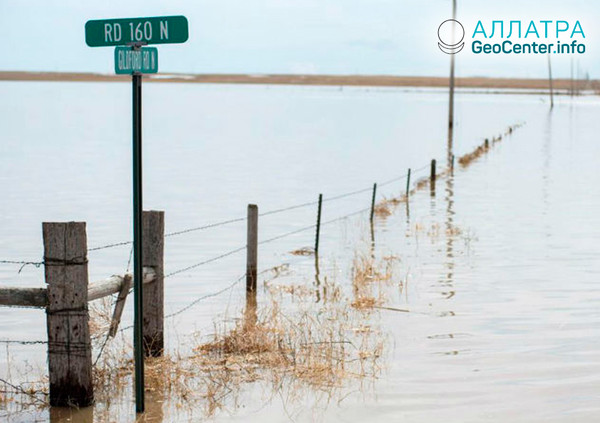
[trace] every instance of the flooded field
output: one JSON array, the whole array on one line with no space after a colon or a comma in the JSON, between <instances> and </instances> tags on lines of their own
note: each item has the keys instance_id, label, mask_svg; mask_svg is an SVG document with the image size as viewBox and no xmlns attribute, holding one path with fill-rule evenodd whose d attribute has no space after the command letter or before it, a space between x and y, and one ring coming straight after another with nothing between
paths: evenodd
<instances>
[{"instance_id":1,"label":"flooded field","mask_svg":"<svg viewBox=\"0 0 600 423\"><path fill-rule=\"evenodd\" d=\"M551 113L545 97L534 95L457 94L454 143L455 171L439 178L433 191L425 184L405 202L381 202L404 195L406 169L413 168L413 182L428 175L430 159L437 159L439 172L445 171L447 96L445 90L168 84L144 85L145 209L165 210L167 234L245 217L247 204L256 203L262 213L300 205L304 206L259 217L259 283L256 334L235 338L249 317L244 315L244 251L206 262L245 245L246 221L171 235L165 241L165 342L171 364L149 363L148 411L143 421L195 421L208 417L215 421L403 421L410 422L551 421L588 422L600 418L600 262L596 259L600 234L599 142L599 97L560 97ZM130 86L122 83L0 83L3 140L0 147L0 260L39 262L42 258L41 221L86 221L90 249L130 239ZM46 377L46 344L44 311L2 307L0 311L0 377L22 387ZM135 413L129 375L123 373L113 390L98 394L95 408L73 412L44 407L44 395L18 397L30 405L21 405L0 393L0 420L15 422L44 421L130 421ZM130 245L89 251L90 281L127 271ZM0 284L16 286L43 286L43 267L0 264ZM314 245L314 228L277 238L315 223L316 201L320 192L324 197L322 227L318 270L313 255L291 253ZM106 347L98 361L108 373L111 365L127 365L128 346L117 342ZM379 208L372 231L369 225L370 186L377 181ZM491 148L464 167L458 160L489 138ZM122 328L130 327L132 311L129 297ZM125 329L117 339L131 340L131 329ZM509 135L508 126L525 123ZM106 313L101 303L92 307Z\"/></svg>"}]
</instances>

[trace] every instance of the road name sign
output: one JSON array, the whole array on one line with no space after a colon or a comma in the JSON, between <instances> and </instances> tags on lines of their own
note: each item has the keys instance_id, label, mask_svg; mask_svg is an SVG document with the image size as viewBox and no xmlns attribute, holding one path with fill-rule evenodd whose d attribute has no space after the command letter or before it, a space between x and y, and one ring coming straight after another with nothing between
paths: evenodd
<instances>
[{"instance_id":1,"label":"road name sign","mask_svg":"<svg viewBox=\"0 0 600 423\"><path fill-rule=\"evenodd\" d=\"M91 47L101 47L121 45L142 44L154 44L183 43L187 41L188 37L188 22L186 17L182 16L165 16L161 17L152 17L94 20L87 21L85 25L85 32L86 44Z\"/></svg>"},{"instance_id":2,"label":"road name sign","mask_svg":"<svg viewBox=\"0 0 600 423\"><path fill-rule=\"evenodd\" d=\"M115 73L120 74L132 74L132 114L133 200L133 250L134 322L134 343L135 393L136 413L143 413L145 408L143 321L143 304L142 223L142 110L142 73L156 73L158 69L158 50L154 47L141 47L148 44L183 43L188 39L188 22L185 16L173 16L119 19L91 20L85 23L85 41L89 47L102 47L115 46Z\"/></svg>"},{"instance_id":3,"label":"road name sign","mask_svg":"<svg viewBox=\"0 0 600 423\"><path fill-rule=\"evenodd\" d=\"M135 50L130 47L117 46L115 49L115 74L133 74L134 72L143 73L157 73L158 69L158 49L154 47L143 47Z\"/></svg>"}]
</instances>

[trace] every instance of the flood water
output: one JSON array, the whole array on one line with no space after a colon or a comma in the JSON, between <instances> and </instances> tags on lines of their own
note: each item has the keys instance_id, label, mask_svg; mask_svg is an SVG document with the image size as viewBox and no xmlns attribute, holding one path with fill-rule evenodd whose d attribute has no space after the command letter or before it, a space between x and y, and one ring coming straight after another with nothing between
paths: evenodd
<instances>
[{"instance_id":1,"label":"flood water","mask_svg":"<svg viewBox=\"0 0 600 423\"><path fill-rule=\"evenodd\" d=\"M379 376L367 384L351 384L339 398L324 405L309 394L291 403L247 384L237 404L227 404L211 418L215 421L376 421L437 422L524 421L588 422L600 419L600 259L600 194L598 97L559 98L552 112L542 95L457 94L454 154L459 157L518 122L526 123L465 169L456 164L454 175L437 181L435 193L423 189L374 224L374 256L398 258L392 286L386 288L385 306L409 311L378 310L371 316L387 339ZM370 207L370 186L404 175L406 170L427 167L433 157L442 168L446 165L447 96L444 90L179 84L144 84L144 209L165 210L167 233L245 216L247 203L256 203L262 212L315 201L321 192L325 199L365 188L364 192L323 204L323 222ZM42 260L41 221L87 221L88 248L129 240L131 229L131 124L130 85L119 83L1 83L0 88L1 143L0 148L0 260ZM245 252L240 252L165 279L165 314L175 313L195 300L226 288L245 272ZM355 256L371 249L367 211L322 227L319 271L343 284L349 277ZM245 221L166 238L165 273L169 274L246 245ZM239 315L243 307L243 283L220 295L206 298L164 323L169 352L190 350L183 339L192 332L208 338L216 322ZM282 283L307 282L314 277L314 258L291 255L290 251L314 245L313 229L259 245L259 271L284 264L290 265ZM0 344L0 377L18 383L46 374L46 345L5 343ZM44 310L0 308L0 340L46 340ZM316 219L316 204L259 218L259 242L311 225ZM90 281L127 271L130 245L88 252ZM44 286L43 267L0 264L0 284L13 286ZM198 421L203 410L181 412L152 396L148 421ZM48 409L13 412L0 403L0 419L17 422L50 420ZM379 186L378 199L404 193L405 179ZM135 413L129 396L115 420L130 421ZM131 324L131 297L122 326ZM427 175L424 168L413 179Z\"/></svg>"}]
</instances>

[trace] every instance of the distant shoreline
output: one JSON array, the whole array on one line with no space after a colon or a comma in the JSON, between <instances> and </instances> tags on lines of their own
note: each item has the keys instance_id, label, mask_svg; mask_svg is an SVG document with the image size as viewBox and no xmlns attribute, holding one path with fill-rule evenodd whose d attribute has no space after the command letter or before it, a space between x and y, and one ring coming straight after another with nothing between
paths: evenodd
<instances>
[{"instance_id":1,"label":"distant shoreline","mask_svg":"<svg viewBox=\"0 0 600 423\"><path fill-rule=\"evenodd\" d=\"M448 87L448 78L444 77L368 75L313 75L267 74L256 75L248 74L158 74L144 77L146 81L153 82L249 84L302 85L337 86L406 87L422 87L443 88ZM87 73L39 72L11 71L0 71L0 81L45 81L76 82L125 82L130 80L129 76ZM548 79L465 77L456 79L456 88L485 89L548 90ZM568 79L554 79L553 83L554 89L558 91L569 91L573 84L575 89L582 91L600 90L600 80L572 81Z\"/></svg>"}]
</instances>

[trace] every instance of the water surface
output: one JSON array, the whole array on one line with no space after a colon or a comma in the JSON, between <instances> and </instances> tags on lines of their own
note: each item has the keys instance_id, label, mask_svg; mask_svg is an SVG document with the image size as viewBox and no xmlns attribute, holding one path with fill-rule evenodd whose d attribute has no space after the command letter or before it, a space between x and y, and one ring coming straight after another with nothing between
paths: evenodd
<instances>
[{"instance_id":1,"label":"water surface","mask_svg":"<svg viewBox=\"0 0 600 423\"><path fill-rule=\"evenodd\" d=\"M412 197L408 211L403 205L375 224L375 255L396 255L400 260L394 282L404 290L389 288L385 305L411 310L409 314L380 310L374 318L390 338L381 375L369 388L350 391L343 401L315 408L312 396L293 404L273 400L264 406L264 397L248 387L243 406L219 412L216 421L259 419L269 421L304 420L346 421L592 421L600 417L599 303L597 245L600 233L600 191L595 157L599 157L597 113L600 105L596 97L561 98L551 113L544 98L536 95L458 94L454 151L458 157L517 122L527 122L466 170L457 166L454 177L438 181L433 198L427 189ZM440 90L174 84L145 84L144 89L144 166L145 209L165 210L167 233L245 215L247 203L257 203L261 211L273 210L363 188L403 175L408 167L421 168L433 158L445 165L447 96ZM0 83L2 127L0 163L0 260L41 260L41 221L86 220L90 248L131 238L130 86L118 83L5 83ZM245 221L168 238L165 247L165 271L169 273L245 245ZM165 310L171 314L197 298L223 289L245 272L243 252L166 279ZM369 249L368 212L322 228L320 271L346 281L355 255ZM186 350L179 337L196 331L209 336L215 320L233 316L244 304L241 284L224 295L211 297L166 323L168 350ZM314 275L313 259L289 254L293 250L313 244L314 232L310 230L260 246L260 269L288 263L291 273L283 282L309 281ZM45 340L44 311L1 308L0 339ZM45 345L8 344L0 351L0 377L7 377L9 367L45 374ZM264 240L314 223L315 205L261 218L259 239ZM89 252L90 281L126 271L130 246ZM43 268L0 265L2 285L43 286ZM369 191L324 204L324 221L370 206ZM405 180L380 187L380 198L401 194ZM165 405L164 421L189 420ZM13 415L13 421L28 421L33 414ZM49 418L46 411L31 412L43 421ZM131 323L129 306L123 325Z\"/></svg>"}]
</instances>

